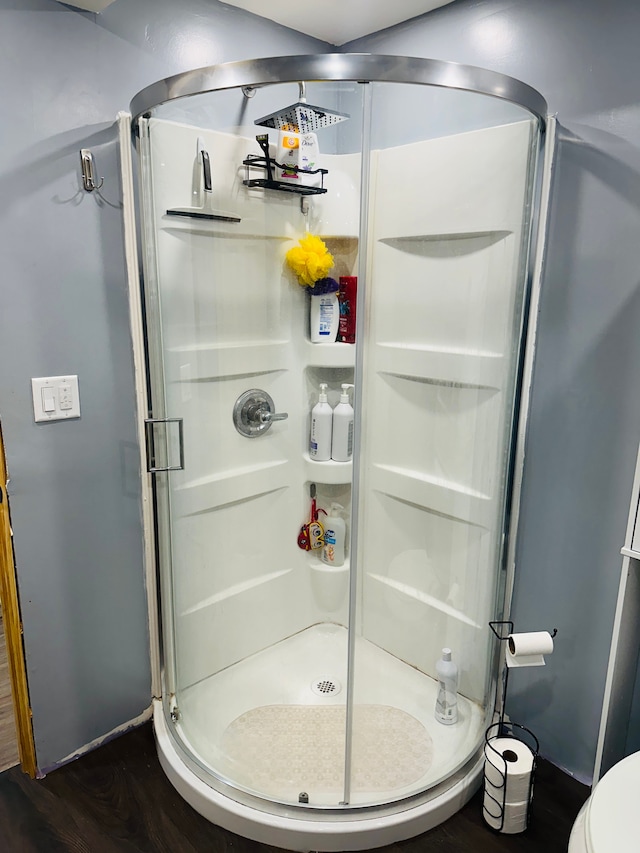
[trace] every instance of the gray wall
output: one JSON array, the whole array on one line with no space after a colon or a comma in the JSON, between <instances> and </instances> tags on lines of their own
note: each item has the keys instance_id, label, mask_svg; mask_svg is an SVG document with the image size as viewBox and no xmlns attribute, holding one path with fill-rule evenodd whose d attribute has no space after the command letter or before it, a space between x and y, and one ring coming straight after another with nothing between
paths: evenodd
<instances>
[{"instance_id":1,"label":"gray wall","mask_svg":"<svg viewBox=\"0 0 640 853\"><path fill-rule=\"evenodd\" d=\"M138 90L158 79L198 65L255 56L322 51L324 44L212 0L125 0L97 16L43 0L0 0L0 116L0 259L0 409L11 481L10 500L38 764L44 770L76 749L141 713L150 703L150 675L140 519L140 461L136 441L133 377L117 166L114 119ZM82 414L80 421L34 424L32 411L30 377L78 373ZM79 191L79 148L92 147L105 182L101 197Z\"/></svg>"},{"instance_id":2,"label":"gray wall","mask_svg":"<svg viewBox=\"0 0 640 853\"><path fill-rule=\"evenodd\" d=\"M598 0L462 0L423 17L346 46L345 50L435 57L481 66L514 76L540 90L562 124L552 210L547 267L543 285L521 513L513 618L519 631L559 627L555 651L546 668L512 674L508 709L513 718L530 727L539 736L542 753L586 781L592 774L623 543L640 429L640 396L637 391L640 356L640 268L638 248L640 229L640 53L637 38L640 28L640 8L634 0L605 4Z\"/></svg>"},{"instance_id":3,"label":"gray wall","mask_svg":"<svg viewBox=\"0 0 640 853\"><path fill-rule=\"evenodd\" d=\"M135 92L154 80L197 65L246 57L325 50L325 45L213 1L183 0L172 7L164 0L127 0L94 17L45 0L0 0L2 126L0 130L0 251L2 260L0 326L0 409L11 476L11 504L38 759L42 769L143 710L150 695L143 581L134 404L113 121ZM511 680L509 711L539 735L543 753L583 779L591 774L635 453L640 432L640 399L634 381L640 357L637 239L640 223L640 110L638 103L640 9L630 0L605 5L597 0L463 1L345 48L458 60L512 74L542 91L565 128L560 145L547 270L544 283L524 487L514 614L519 631L558 625L557 650L546 669L516 674ZM80 375L82 419L74 423L33 424L29 377L70 372ZM104 201L78 191L78 148L93 147L105 178Z\"/></svg>"}]
</instances>

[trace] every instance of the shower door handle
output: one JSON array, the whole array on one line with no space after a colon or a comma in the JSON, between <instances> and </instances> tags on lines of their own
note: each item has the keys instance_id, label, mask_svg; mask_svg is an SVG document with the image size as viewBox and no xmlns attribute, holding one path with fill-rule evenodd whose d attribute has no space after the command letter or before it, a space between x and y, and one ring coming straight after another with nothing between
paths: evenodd
<instances>
[{"instance_id":1,"label":"shower door handle","mask_svg":"<svg viewBox=\"0 0 640 853\"><path fill-rule=\"evenodd\" d=\"M208 152L204 149L202 149L201 154L203 166L203 172L204 190L207 192L212 192L212 183L210 159Z\"/></svg>"},{"instance_id":2,"label":"shower door handle","mask_svg":"<svg viewBox=\"0 0 640 853\"><path fill-rule=\"evenodd\" d=\"M184 470L184 451L183 418L150 418L144 420L145 426L145 431L147 462L147 472L156 474L155 473L171 471ZM154 425L177 423L178 427L179 461L179 465L155 466L155 459Z\"/></svg>"}]
</instances>

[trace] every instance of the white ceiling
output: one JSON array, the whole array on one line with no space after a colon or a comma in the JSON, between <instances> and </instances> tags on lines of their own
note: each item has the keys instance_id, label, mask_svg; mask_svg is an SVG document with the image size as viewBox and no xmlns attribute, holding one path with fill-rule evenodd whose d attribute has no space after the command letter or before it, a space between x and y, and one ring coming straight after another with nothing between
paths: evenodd
<instances>
[{"instance_id":1,"label":"white ceiling","mask_svg":"<svg viewBox=\"0 0 640 853\"><path fill-rule=\"evenodd\" d=\"M451 0L314 0L240 0L223 0L228 4L241 8L332 44L339 45L368 34L378 31L448 4Z\"/></svg>"},{"instance_id":2,"label":"white ceiling","mask_svg":"<svg viewBox=\"0 0 640 853\"><path fill-rule=\"evenodd\" d=\"M339 45L386 28L448 4L454 0L314 0L246 0L222 0L224 2L335 45ZM65 4L93 12L100 12L115 0L62 0Z\"/></svg>"}]
</instances>

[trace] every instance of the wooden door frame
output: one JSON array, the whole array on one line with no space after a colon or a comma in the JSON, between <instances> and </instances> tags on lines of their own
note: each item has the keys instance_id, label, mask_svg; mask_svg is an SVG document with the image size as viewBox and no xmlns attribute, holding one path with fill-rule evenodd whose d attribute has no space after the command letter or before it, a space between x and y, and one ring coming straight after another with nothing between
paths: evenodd
<instances>
[{"instance_id":1,"label":"wooden door frame","mask_svg":"<svg viewBox=\"0 0 640 853\"><path fill-rule=\"evenodd\" d=\"M7 492L8 474L2 437L2 429L0 423L0 588L2 600L2 612L7 651L9 673L11 685L20 763L24 772L35 779L37 771L31 711L28 690L21 618Z\"/></svg>"}]
</instances>

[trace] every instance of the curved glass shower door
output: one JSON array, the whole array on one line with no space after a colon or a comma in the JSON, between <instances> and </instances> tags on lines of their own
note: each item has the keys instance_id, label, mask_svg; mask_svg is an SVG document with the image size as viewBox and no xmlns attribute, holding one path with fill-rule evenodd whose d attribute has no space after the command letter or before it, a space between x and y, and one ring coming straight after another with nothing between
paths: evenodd
<instances>
[{"instance_id":1,"label":"curved glass shower door","mask_svg":"<svg viewBox=\"0 0 640 853\"><path fill-rule=\"evenodd\" d=\"M309 231L321 235L335 258L333 276L358 273L361 89L357 84L308 87L309 100L348 113L356 131L350 151L340 141L341 125L318 131L323 167L330 171L334 193L308 195L244 184L269 178L266 168L242 162L262 154L256 135L267 132L253 120L297 99L297 85L272 86L250 101L239 90L191 99L187 109L161 108L140 123L146 225L154 240L146 270L154 418L172 420L153 426L156 443L171 463L178 459L176 418L184 425L184 470L156 474L161 553L162 605L167 709L178 717L174 731L204 769L241 790L294 805L310 787L314 805L337 807L343 798L346 735L348 566L327 573L317 550L307 551L297 546L301 526L310 519L312 486L323 511L335 500L350 511L352 463L313 462L309 455L310 410L316 402L320 383L327 383L330 405L336 405L341 383L354 381L355 347L341 343L315 345L310 342L308 295L285 264L285 252ZM283 419L261 422L268 407Z\"/></svg>"},{"instance_id":2,"label":"curved glass shower door","mask_svg":"<svg viewBox=\"0 0 640 853\"><path fill-rule=\"evenodd\" d=\"M344 119L316 127L324 186L277 186L278 167L260 160L268 143L277 161L279 129L253 123L299 101L297 84L268 85L248 98L240 88L210 92L155 108L138 121L145 245L145 287L152 411L148 429L155 474L164 667L164 707L177 744L204 780L238 799L330 811L402 800L445 783L474 758L493 711L496 651L487 622L500 617L504 592L503 543L508 507L527 273L531 202L539 142L539 126L526 110L478 94L402 84L329 82L308 84L307 103ZM334 259L331 277L358 277L356 342L311 343L308 294L285 263L285 253L309 232L322 238ZM314 461L309 454L310 414L325 383L331 407L337 405L342 384L355 384L354 461ZM310 519L313 493L321 511L339 503L348 530L345 564L329 565L299 542L301 527ZM435 664L446 645L460 671L456 718L447 726L433 716L438 689Z\"/></svg>"},{"instance_id":3,"label":"curved glass shower door","mask_svg":"<svg viewBox=\"0 0 640 853\"><path fill-rule=\"evenodd\" d=\"M469 93L408 85L372 83L368 193L368 258L364 307L366 321L356 382L360 386L358 480L358 575L352 578L353 712L352 767L347 798L352 804L373 804L435 786L451 776L470 759L491 720L495 690L495 645L487 623L501 617L504 594L503 547L506 531L529 244L532 189L539 148L539 124L523 109ZM436 666L444 647L450 649L458 672L458 701L442 707L437 717L438 681ZM370 774L371 756L357 724L374 714L394 760Z\"/></svg>"}]
</instances>

